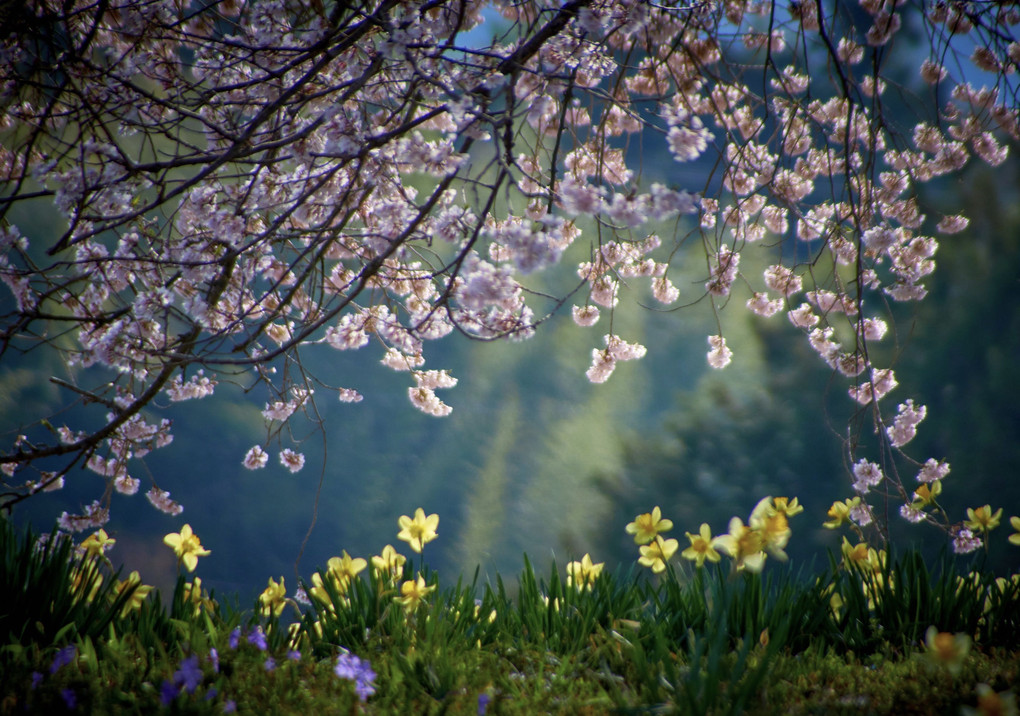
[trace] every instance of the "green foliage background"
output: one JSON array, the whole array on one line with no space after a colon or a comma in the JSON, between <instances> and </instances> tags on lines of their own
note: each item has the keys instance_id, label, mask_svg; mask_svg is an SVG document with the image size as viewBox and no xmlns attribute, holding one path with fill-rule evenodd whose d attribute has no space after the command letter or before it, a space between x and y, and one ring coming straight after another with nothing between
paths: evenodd
<instances>
[{"instance_id":1,"label":"green foliage background","mask_svg":"<svg viewBox=\"0 0 1020 716\"><path fill-rule=\"evenodd\" d=\"M590 385L584 376L592 347L600 346L607 316L593 329L580 329L563 314L542 327L531 342L504 344L472 342L456 337L435 346L431 364L450 367L461 383L444 397L455 407L449 419L435 419L416 412L406 401L406 378L378 365L370 349L351 356L318 346L301 354L303 368L331 383L358 388L367 398L361 405L337 404L324 394L317 401L325 431L297 423L309 464L294 476L273 461L265 471L248 472L239 463L248 446L265 439L260 410L268 397L224 384L212 399L154 411L176 418L174 444L151 455L143 468L187 508L179 520L151 509L142 496L114 497L110 531L121 540L111 556L155 583L172 584L174 564L160 537L188 521L212 551L197 573L221 590L255 593L269 576L291 575L309 525L316 520L298 569L304 577L340 550L367 557L395 540L397 517L420 507L441 514L440 539L428 546L426 559L442 572L469 573L480 564L484 575L516 572L525 551L540 565L555 555L560 563L591 550L599 561L630 563L637 555L622 525L657 504L677 523L678 538L707 520L717 533L766 494L797 495L808 509L792 523L791 555L799 561L838 543L838 536L820 527L826 509L849 485L841 442L854 415L842 385L781 316L757 320L737 305L719 314L735 360L724 372L707 371L705 336L716 328L706 304L675 311L620 309L613 322L621 337L649 345L647 358L620 366L606 385ZM1020 210L1006 198L1018 180L976 169L960 183L927 200L973 217L969 231L941 240L930 297L916 307L897 306L898 333L886 340L888 356L903 384L887 399L891 404L909 395L929 408L929 416L908 451L920 459L945 457L953 464L943 500L961 520L964 507L990 503L1020 513L1020 407L1016 357L1020 352ZM8 355L0 366L0 405L28 421L57 408L60 395L48 379L63 369L41 350L16 360ZM97 475L74 473L64 491L30 500L14 516L43 530L60 510L76 510L103 489ZM889 505L898 534L938 548L944 542L935 531L901 524ZM678 285L700 289L697 262L689 262ZM1017 557L1002 547L991 554L994 567L1016 566Z\"/></svg>"}]
</instances>

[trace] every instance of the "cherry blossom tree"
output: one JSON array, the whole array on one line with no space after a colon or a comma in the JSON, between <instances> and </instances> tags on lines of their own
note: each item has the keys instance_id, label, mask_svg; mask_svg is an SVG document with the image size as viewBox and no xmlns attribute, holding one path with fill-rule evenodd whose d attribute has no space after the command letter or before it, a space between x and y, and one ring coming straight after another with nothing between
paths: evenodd
<instances>
[{"instance_id":1,"label":"cherry blossom tree","mask_svg":"<svg viewBox=\"0 0 1020 716\"><path fill-rule=\"evenodd\" d=\"M1001 165L1018 130L1015 30L1020 14L1015 4L905 1L585 0L372 0L330 3L323 0L39 0L6 10L0 70L0 276L9 291L0 307L0 351L7 357L39 348L60 353L69 371L53 380L66 397L93 410L80 424L10 424L0 453L5 507L61 486L83 467L106 478L107 490L82 514L61 516L60 528L74 532L105 523L112 491L131 495L143 488L133 466L173 437L159 406L208 397L223 379L266 387L266 440L237 458L247 469L262 469L273 456L295 473L306 459L287 442L287 421L325 395L350 403L364 399L355 389L303 371L298 350L364 351L407 378L410 404L436 417L452 411L436 392L456 386L456 377L428 361L429 344L453 332L484 340L525 340L563 305L579 326L601 326L586 376L597 384L609 379L617 364L646 354L613 317L623 286L645 286L651 302L667 308L708 301L720 328L707 338L709 366L727 368L726 309L794 323L860 409L847 437L847 519L882 538L869 498L895 502L906 519L937 524L963 552L981 541L933 500L949 470L946 456L908 455L907 447L927 412L910 397L888 402L898 383L892 363L873 361L874 347L895 333L892 305L923 300L940 236L963 230L969 220L919 204L917 186L959 171L971 160ZM544 270L566 261L577 264L574 287L551 296L543 289ZM34 212L56 212L63 226L57 235L27 235L18 224ZM682 289L670 280L700 246L704 283ZM152 483L145 494L159 511L180 513L166 486ZM675 168L656 181L652 155L662 155Z\"/></svg>"}]
</instances>

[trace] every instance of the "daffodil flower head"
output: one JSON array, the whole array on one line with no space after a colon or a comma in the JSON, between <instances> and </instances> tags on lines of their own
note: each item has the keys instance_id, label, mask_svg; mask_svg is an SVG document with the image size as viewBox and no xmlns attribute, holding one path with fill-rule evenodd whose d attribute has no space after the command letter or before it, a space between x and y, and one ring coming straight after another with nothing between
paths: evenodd
<instances>
[{"instance_id":1,"label":"daffodil flower head","mask_svg":"<svg viewBox=\"0 0 1020 716\"><path fill-rule=\"evenodd\" d=\"M286 596L285 579L281 575L281 579L278 584L271 578L268 579L268 587L259 595L259 600L262 606L262 612L263 616L279 616L282 612L286 604Z\"/></svg>"},{"instance_id":2,"label":"daffodil flower head","mask_svg":"<svg viewBox=\"0 0 1020 716\"><path fill-rule=\"evenodd\" d=\"M1015 531L1014 534L1009 535L1008 540L1011 544L1020 546L1020 517L1016 516L1010 516L1010 524Z\"/></svg>"},{"instance_id":3,"label":"daffodil flower head","mask_svg":"<svg viewBox=\"0 0 1020 716\"><path fill-rule=\"evenodd\" d=\"M999 526L1003 510L1000 508L993 513L989 504L983 506L975 509L971 508L967 509L968 520L964 522L965 526L973 531L978 531L989 532L993 529Z\"/></svg>"},{"instance_id":4,"label":"daffodil flower head","mask_svg":"<svg viewBox=\"0 0 1020 716\"><path fill-rule=\"evenodd\" d=\"M729 523L729 533L718 538L718 546L733 560L737 570L747 569L752 572L760 572L763 568L766 555L763 549L764 544L759 532L744 524L739 517L734 516Z\"/></svg>"},{"instance_id":5,"label":"daffodil flower head","mask_svg":"<svg viewBox=\"0 0 1020 716\"><path fill-rule=\"evenodd\" d=\"M395 600L402 604L407 612L411 613L415 611L423 599L425 598L436 589L435 585L428 586L423 577L419 574L415 580L409 580L404 582L401 586L401 596Z\"/></svg>"},{"instance_id":6,"label":"daffodil flower head","mask_svg":"<svg viewBox=\"0 0 1020 716\"><path fill-rule=\"evenodd\" d=\"M1017 699L1016 694L1009 690L999 693L988 684L984 683L978 683L975 688L977 699L976 708L963 707L960 712L966 716L1018 716L1020 712L1017 707Z\"/></svg>"},{"instance_id":7,"label":"daffodil flower head","mask_svg":"<svg viewBox=\"0 0 1020 716\"><path fill-rule=\"evenodd\" d=\"M797 497L790 498L784 497L776 497L772 499L772 504L775 511L784 515L788 518L796 515L804 511L803 506L799 504Z\"/></svg>"},{"instance_id":8,"label":"daffodil flower head","mask_svg":"<svg viewBox=\"0 0 1020 716\"><path fill-rule=\"evenodd\" d=\"M567 585L576 587L578 591L590 588L601 573L604 567L604 563L593 563L590 554L586 553L580 561L572 561L566 566L567 578Z\"/></svg>"},{"instance_id":9,"label":"daffodil flower head","mask_svg":"<svg viewBox=\"0 0 1020 716\"><path fill-rule=\"evenodd\" d=\"M367 561L362 558L353 558L344 550L341 557L333 557L328 560L327 565L327 570L331 576L339 582L344 587L343 591L346 591L352 580L362 571L367 567Z\"/></svg>"},{"instance_id":10,"label":"daffodil flower head","mask_svg":"<svg viewBox=\"0 0 1020 716\"><path fill-rule=\"evenodd\" d=\"M77 599L83 598L88 602L92 603L101 586L104 579L97 566L94 562L86 562L77 564L72 570L71 590Z\"/></svg>"},{"instance_id":11,"label":"daffodil flower head","mask_svg":"<svg viewBox=\"0 0 1020 716\"><path fill-rule=\"evenodd\" d=\"M708 524L703 522L698 535L687 532L686 535L692 544L680 554L684 558L695 562L698 568L703 567L705 561L718 562L721 558L715 548L718 544L719 537L713 538Z\"/></svg>"},{"instance_id":12,"label":"daffodil flower head","mask_svg":"<svg viewBox=\"0 0 1020 716\"><path fill-rule=\"evenodd\" d=\"M349 604L349 599L346 595L350 582L341 580L332 570L328 569L324 573L318 572L312 573L312 587L308 590L308 594L331 612L335 612L335 605L326 584L331 586L338 596L341 604L345 605Z\"/></svg>"},{"instance_id":13,"label":"daffodil flower head","mask_svg":"<svg viewBox=\"0 0 1020 716\"><path fill-rule=\"evenodd\" d=\"M955 676L961 671L963 662L969 651L971 643L970 637L964 633L953 634L946 632L939 632L933 624L926 632L925 643L928 656L936 663L945 667Z\"/></svg>"},{"instance_id":14,"label":"daffodil flower head","mask_svg":"<svg viewBox=\"0 0 1020 716\"><path fill-rule=\"evenodd\" d=\"M915 491L915 498L912 506L919 510L930 505L934 504L937 498L942 493L942 485L940 480L936 480L930 483L921 484Z\"/></svg>"},{"instance_id":15,"label":"daffodil flower head","mask_svg":"<svg viewBox=\"0 0 1020 716\"><path fill-rule=\"evenodd\" d=\"M671 539L665 540L660 536L657 535L651 543L640 547L640 551L641 555L638 561L641 565L648 567L656 574L662 573L666 568L666 564L678 549L679 544L676 539Z\"/></svg>"},{"instance_id":16,"label":"daffodil flower head","mask_svg":"<svg viewBox=\"0 0 1020 716\"><path fill-rule=\"evenodd\" d=\"M209 597L208 593L202 587L201 578L196 577L193 582L185 583L183 590L184 599L185 603L190 603L194 605L194 615L198 615L203 608L212 613L216 606L216 602Z\"/></svg>"},{"instance_id":17,"label":"daffodil flower head","mask_svg":"<svg viewBox=\"0 0 1020 716\"><path fill-rule=\"evenodd\" d=\"M197 535L194 534L189 524L185 524L179 533L169 533L164 538L164 543L173 549L178 558L178 563L184 565L192 573L197 565L198 557L207 556L212 552L203 548Z\"/></svg>"},{"instance_id":18,"label":"daffodil flower head","mask_svg":"<svg viewBox=\"0 0 1020 716\"><path fill-rule=\"evenodd\" d=\"M633 534L635 543L640 544L646 544L653 541L658 534L672 530L673 522L668 519L662 519L660 508L656 505L650 513L646 513L636 516L634 521L626 525L625 529L628 534Z\"/></svg>"},{"instance_id":19,"label":"daffodil flower head","mask_svg":"<svg viewBox=\"0 0 1020 716\"><path fill-rule=\"evenodd\" d=\"M403 568L406 561L406 557L396 552L395 548L388 543L383 549L380 555L371 557L372 566L377 575L383 576L388 579L399 579L403 572Z\"/></svg>"},{"instance_id":20,"label":"daffodil flower head","mask_svg":"<svg viewBox=\"0 0 1020 716\"><path fill-rule=\"evenodd\" d=\"M106 551L116 543L115 539L109 537L105 530L101 528L82 541L78 548L80 552L88 558L102 557Z\"/></svg>"},{"instance_id":21,"label":"daffodil flower head","mask_svg":"<svg viewBox=\"0 0 1020 716\"><path fill-rule=\"evenodd\" d=\"M844 566L854 566L861 569L866 569L876 573L881 573L885 562L885 553L877 551L864 542L853 545L844 535L841 547Z\"/></svg>"},{"instance_id":22,"label":"daffodil flower head","mask_svg":"<svg viewBox=\"0 0 1020 716\"><path fill-rule=\"evenodd\" d=\"M418 507L413 519L405 515L399 518L398 523L401 529L397 536L401 540L407 542L413 551L420 554L423 550L424 545L437 537L437 529L439 521L438 513L426 516L423 508Z\"/></svg>"},{"instance_id":23,"label":"daffodil flower head","mask_svg":"<svg viewBox=\"0 0 1020 716\"><path fill-rule=\"evenodd\" d=\"M115 584L114 598L118 598L126 592L130 592L130 595L125 602L122 608L122 616L126 615L133 610L140 609L142 603L149 594L155 588L150 585L142 585L139 571L133 570L125 580L118 580Z\"/></svg>"},{"instance_id":24,"label":"daffodil flower head","mask_svg":"<svg viewBox=\"0 0 1020 716\"><path fill-rule=\"evenodd\" d=\"M823 526L829 529L835 529L846 523L850 522L850 514L851 510L860 505L861 501L860 497L854 497L841 502L837 501L832 504L827 513L829 520L823 523Z\"/></svg>"},{"instance_id":25,"label":"daffodil flower head","mask_svg":"<svg viewBox=\"0 0 1020 716\"><path fill-rule=\"evenodd\" d=\"M787 556L783 549L787 544L791 533L788 524L786 514L775 509L771 497L766 497L756 505L749 518L749 526L761 536L763 549L778 560L785 561Z\"/></svg>"}]
</instances>

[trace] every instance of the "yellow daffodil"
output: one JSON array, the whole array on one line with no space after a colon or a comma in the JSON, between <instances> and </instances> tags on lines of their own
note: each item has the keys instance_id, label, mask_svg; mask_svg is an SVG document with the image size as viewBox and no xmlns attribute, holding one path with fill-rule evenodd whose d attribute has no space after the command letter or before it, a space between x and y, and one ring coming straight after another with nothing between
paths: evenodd
<instances>
[{"instance_id":1,"label":"yellow daffodil","mask_svg":"<svg viewBox=\"0 0 1020 716\"><path fill-rule=\"evenodd\" d=\"M426 517L423 508L416 509L414 518L406 516L401 516L398 521L401 530L398 534L398 539L407 542L413 551L421 553L425 544L438 537L436 531L439 521L439 514L433 514Z\"/></svg>"},{"instance_id":2,"label":"yellow daffodil","mask_svg":"<svg viewBox=\"0 0 1020 716\"><path fill-rule=\"evenodd\" d=\"M737 570L747 569L752 572L761 572L766 556L763 550L763 541L761 535L756 531L745 525L739 517L733 517L729 524L729 533L718 537L718 545L727 555L733 559Z\"/></svg>"},{"instance_id":3,"label":"yellow daffodil","mask_svg":"<svg viewBox=\"0 0 1020 716\"><path fill-rule=\"evenodd\" d=\"M638 561L641 565L651 568L652 572L658 574L666 570L666 562L674 555L678 548L679 544L676 539L663 540L662 536L656 536L650 544L641 546L640 551L641 555Z\"/></svg>"},{"instance_id":4,"label":"yellow daffodil","mask_svg":"<svg viewBox=\"0 0 1020 716\"><path fill-rule=\"evenodd\" d=\"M1014 516L1010 516L1010 524L1016 532L1008 536L1008 541L1012 544L1020 546L1020 517Z\"/></svg>"},{"instance_id":5,"label":"yellow daffodil","mask_svg":"<svg viewBox=\"0 0 1020 716\"><path fill-rule=\"evenodd\" d=\"M335 606L326 587L327 581L339 595L342 604L349 604L349 599L345 596L349 586L349 581L342 581L339 577L327 568L324 579L323 573L316 572L312 574L312 586L308 591L309 595L330 610L334 610Z\"/></svg>"},{"instance_id":6,"label":"yellow daffodil","mask_svg":"<svg viewBox=\"0 0 1020 716\"><path fill-rule=\"evenodd\" d=\"M1001 594L1009 588L1015 585L1020 585L1020 573L1014 573L1010 578L1000 577L996 578L995 583Z\"/></svg>"},{"instance_id":7,"label":"yellow daffodil","mask_svg":"<svg viewBox=\"0 0 1020 716\"><path fill-rule=\"evenodd\" d=\"M946 667L954 676L960 672L963 662L969 651L971 643L970 637L964 633L953 634L938 631L935 626L930 626L926 632L925 643L928 655L935 662Z\"/></svg>"},{"instance_id":8,"label":"yellow daffodil","mask_svg":"<svg viewBox=\"0 0 1020 716\"><path fill-rule=\"evenodd\" d=\"M87 558L101 557L109 549L116 543L115 539L109 537L104 529L99 529L82 541L79 547Z\"/></svg>"},{"instance_id":9,"label":"yellow daffodil","mask_svg":"<svg viewBox=\"0 0 1020 716\"><path fill-rule=\"evenodd\" d=\"M114 598L117 598L129 590L133 590L122 608L122 615L126 615L133 610L140 609L143 602L154 588L153 586L141 584L141 578L139 572L136 570L130 573L127 579L123 580L118 580L115 584Z\"/></svg>"},{"instance_id":10,"label":"yellow daffodil","mask_svg":"<svg viewBox=\"0 0 1020 716\"><path fill-rule=\"evenodd\" d=\"M975 509L969 508L967 510L968 520L964 522L965 526L973 531L989 532L993 529L999 526L1003 510L1001 507L993 513L989 504L983 506Z\"/></svg>"},{"instance_id":11,"label":"yellow daffodil","mask_svg":"<svg viewBox=\"0 0 1020 716\"><path fill-rule=\"evenodd\" d=\"M998 694L988 683L978 683L975 688L977 699L976 707L962 706L961 711L962 716L1018 716L1020 712L1017 707L1016 694L1008 690Z\"/></svg>"},{"instance_id":12,"label":"yellow daffodil","mask_svg":"<svg viewBox=\"0 0 1020 716\"><path fill-rule=\"evenodd\" d=\"M719 538L713 538L708 523L702 523L699 534L695 535L687 531L686 535L692 544L680 554L684 558L696 562L697 567L702 568L705 561L718 562L721 558L715 547Z\"/></svg>"},{"instance_id":13,"label":"yellow daffodil","mask_svg":"<svg viewBox=\"0 0 1020 716\"><path fill-rule=\"evenodd\" d=\"M330 598L328 593L324 586L324 581L320 572L316 572L312 574L312 587L307 591L310 597L315 599L324 605L330 604Z\"/></svg>"},{"instance_id":14,"label":"yellow daffodil","mask_svg":"<svg viewBox=\"0 0 1020 716\"><path fill-rule=\"evenodd\" d=\"M790 498L784 497L776 497L772 500L775 511L784 515L788 518L796 515L804 511L804 507L799 504L797 497Z\"/></svg>"},{"instance_id":15,"label":"yellow daffodil","mask_svg":"<svg viewBox=\"0 0 1020 716\"><path fill-rule=\"evenodd\" d=\"M834 590L833 585L829 585L829 588L824 592L830 595L829 606L834 615L838 617L844 605L844 601L840 593Z\"/></svg>"},{"instance_id":16,"label":"yellow daffodil","mask_svg":"<svg viewBox=\"0 0 1020 716\"><path fill-rule=\"evenodd\" d=\"M851 544L844 535L841 547L844 566L852 565L862 569L866 569L879 574L883 568L885 560L885 551L877 551L866 543Z\"/></svg>"},{"instance_id":17,"label":"yellow daffodil","mask_svg":"<svg viewBox=\"0 0 1020 716\"><path fill-rule=\"evenodd\" d=\"M182 528L180 533L169 533L164 538L164 543L173 549L178 558L178 563L184 565L192 573L197 565L198 557L207 556L212 552L203 548L197 535L194 534L189 524L185 524Z\"/></svg>"},{"instance_id":18,"label":"yellow daffodil","mask_svg":"<svg viewBox=\"0 0 1020 716\"><path fill-rule=\"evenodd\" d=\"M388 544L383 549L380 555L371 557L372 566L378 576L382 576L388 579L399 579L403 572L403 568L406 561L406 557L396 552L395 548Z\"/></svg>"},{"instance_id":19,"label":"yellow daffodil","mask_svg":"<svg viewBox=\"0 0 1020 716\"><path fill-rule=\"evenodd\" d=\"M285 607L286 603L286 595L285 580L282 575L278 584L271 578L268 579L268 587L259 595L259 600L262 606L261 611L263 616L279 616Z\"/></svg>"},{"instance_id":20,"label":"yellow daffodil","mask_svg":"<svg viewBox=\"0 0 1020 716\"><path fill-rule=\"evenodd\" d=\"M353 579L362 571L367 567L367 561L362 558L352 558L346 551L342 551L342 557L334 557L327 561L328 572L340 582L344 587L344 592Z\"/></svg>"},{"instance_id":21,"label":"yellow daffodil","mask_svg":"<svg viewBox=\"0 0 1020 716\"><path fill-rule=\"evenodd\" d=\"M590 589L595 580L601 573L605 563L600 563L594 564L591 559L590 554L586 553L580 561L572 561L566 567L568 586L574 586L580 591L587 588Z\"/></svg>"},{"instance_id":22,"label":"yellow daffodil","mask_svg":"<svg viewBox=\"0 0 1020 716\"><path fill-rule=\"evenodd\" d=\"M409 613L414 612L417 608L421 601L436 589L435 585L427 586L423 577L419 574L415 580L405 581L401 586L401 597L395 599L404 606L405 610Z\"/></svg>"},{"instance_id":23,"label":"yellow daffodil","mask_svg":"<svg viewBox=\"0 0 1020 716\"><path fill-rule=\"evenodd\" d=\"M844 535L842 541L841 550L843 557L844 566L852 565L862 567L869 564L869 546L863 542L853 546Z\"/></svg>"},{"instance_id":24,"label":"yellow daffodil","mask_svg":"<svg viewBox=\"0 0 1020 716\"><path fill-rule=\"evenodd\" d=\"M771 497L766 497L756 505L749 518L749 526L761 536L763 549L775 558L784 561L788 558L784 550L791 534L786 515L776 510Z\"/></svg>"},{"instance_id":25,"label":"yellow daffodil","mask_svg":"<svg viewBox=\"0 0 1020 716\"><path fill-rule=\"evenodd\" d=\"M215 608L216 602L209 597L208 592L204 591L202 587L201 578L196 577L193 582L186 583L183 590L184 602L193 604L194 608L194 615L198 615L203 608L208 612L212 612Z\"/></svg>"},{"instance_id":26,"label":"yellow daffodil","mask_svg":"<svg viewBox=\"0 0 1020 716\"><path fill-rule=\"evenodd\" d=\"M823 523L823 526L829 529L835 529L850 521L849 515L851 510L860 504L860 497L854 497L841 502L837 501L832 504L827 513L830 520Z\"/></svg>"},{"instance_id":27,"label":"yellow daffodil","mask_svg":"<svg viewBox=\"0 0 1020 716\"><path fill-rule=\"evenodd\" d=\"M625 529L628 534L633 534L635 543L640 544L646 544L653 541L658 534L668 531L674 526L670 519L662 519L660 508L656 505L650 513L645 513L637 516L634 521L626 525Z\"/></svg>"},{"instance_id":28,"label":"yellow daffodil","mask_svg":"<svg viewBox=\"0 0 1020 716\"><path fill-rule=\"evenodd\" d=\"M96 563L92 562L80 563L72 569L72 576L71 589L76 598L83 598L88 602L92 602L101 586L104 578L98 569ZM87 588L88 592L84 593Z\"/></svg>"},{"instance_id":29,"label":"yellow daffodil","mask_svg":"<svg viewBox=\"0 0 1020 716\"><path fill-rule=\"evenodd\" d=\"M915 509L921 509L935 503L937 497L941 494L942 488L941 481L936 480L928 484L923 484L915 489L915 498L912 505Z\"/></svg>"}]
</instances>

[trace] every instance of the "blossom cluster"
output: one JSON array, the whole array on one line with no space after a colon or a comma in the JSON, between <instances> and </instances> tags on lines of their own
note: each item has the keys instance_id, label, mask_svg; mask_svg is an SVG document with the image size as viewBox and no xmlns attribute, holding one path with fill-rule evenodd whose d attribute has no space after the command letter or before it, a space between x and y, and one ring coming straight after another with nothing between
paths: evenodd
<instances>
[{"instance_id":1,"label":"blossom cluster","mask_svg":"<svg viewBox=\"0 0 1020 716\"><path fill-rule=\"evenodd\" d=\"M678 304L677 265L700 242L705 270L684 303L705 299L721 318L705 359L716 370L740 363L726 339L725 305L742 306L766 320L782 313L838 377L852 404L868 408L893 450L902 452L926 414L908 398L894 418L882 403L901 383L869 347L888 334L883 305L924 300L941 238L966 229L969 218L920 205L918 185L959 172L973 160L1000 167L1020 129L1016 86L1020 11L1003 3L866 2L824 14L811 2L650 3L633 0L434 2L426 9L386 2L291 7L277 0L199 5L157 0L143 6L47 9L36 20L61 26L48 51L59 85L35 77L40 49L34 32L3 38L0 84L9 100L0 123L0 276L13 306L0 320L0 350L25 351L42 341L73 367L73 381L55 380L63 395L86 406L81 424L54 426L39 420L0 452L0 481L15 501L60 488L76 464L102 476L108 486L100 503L62 519L62 530L102 527L112 492L139 493L138 460L173 441L172 424L148 416L149 408L213 397L227 375L245 374L265 391L266 440L248 450L241 463L250 470L266 467L274 443L281 468L297 474L307 463L286 429L317 398L299 366L298 350L377 351L382 366L408 374L407 398L416 409L440 418L454 409L435 394L457 380L431 363L431 343L455 332L481 339L525 339L567 299L580 326L610 324L586 371L591 382L605 382L618 364L646 354L614 317L621 300ZM906 127L895 122L881 96L902 79L883 54L905 28L919 27L931 43L904 92L919 99ZM657 145L684 185L649 180L634 146ZM575 260L578 283L546 300L543 270ZM55 212L63 228L50 240L12 222L38 209ZM153 507L174 516L184 508L154 481L145 492ZM318 388L354 405L364 397L352 384ZM503 20L522 33L486 33L483 25ZM769 265L760 277L745 267ZM904 487L888 469L884 481Z\"/></svg>"}]
</instances>

